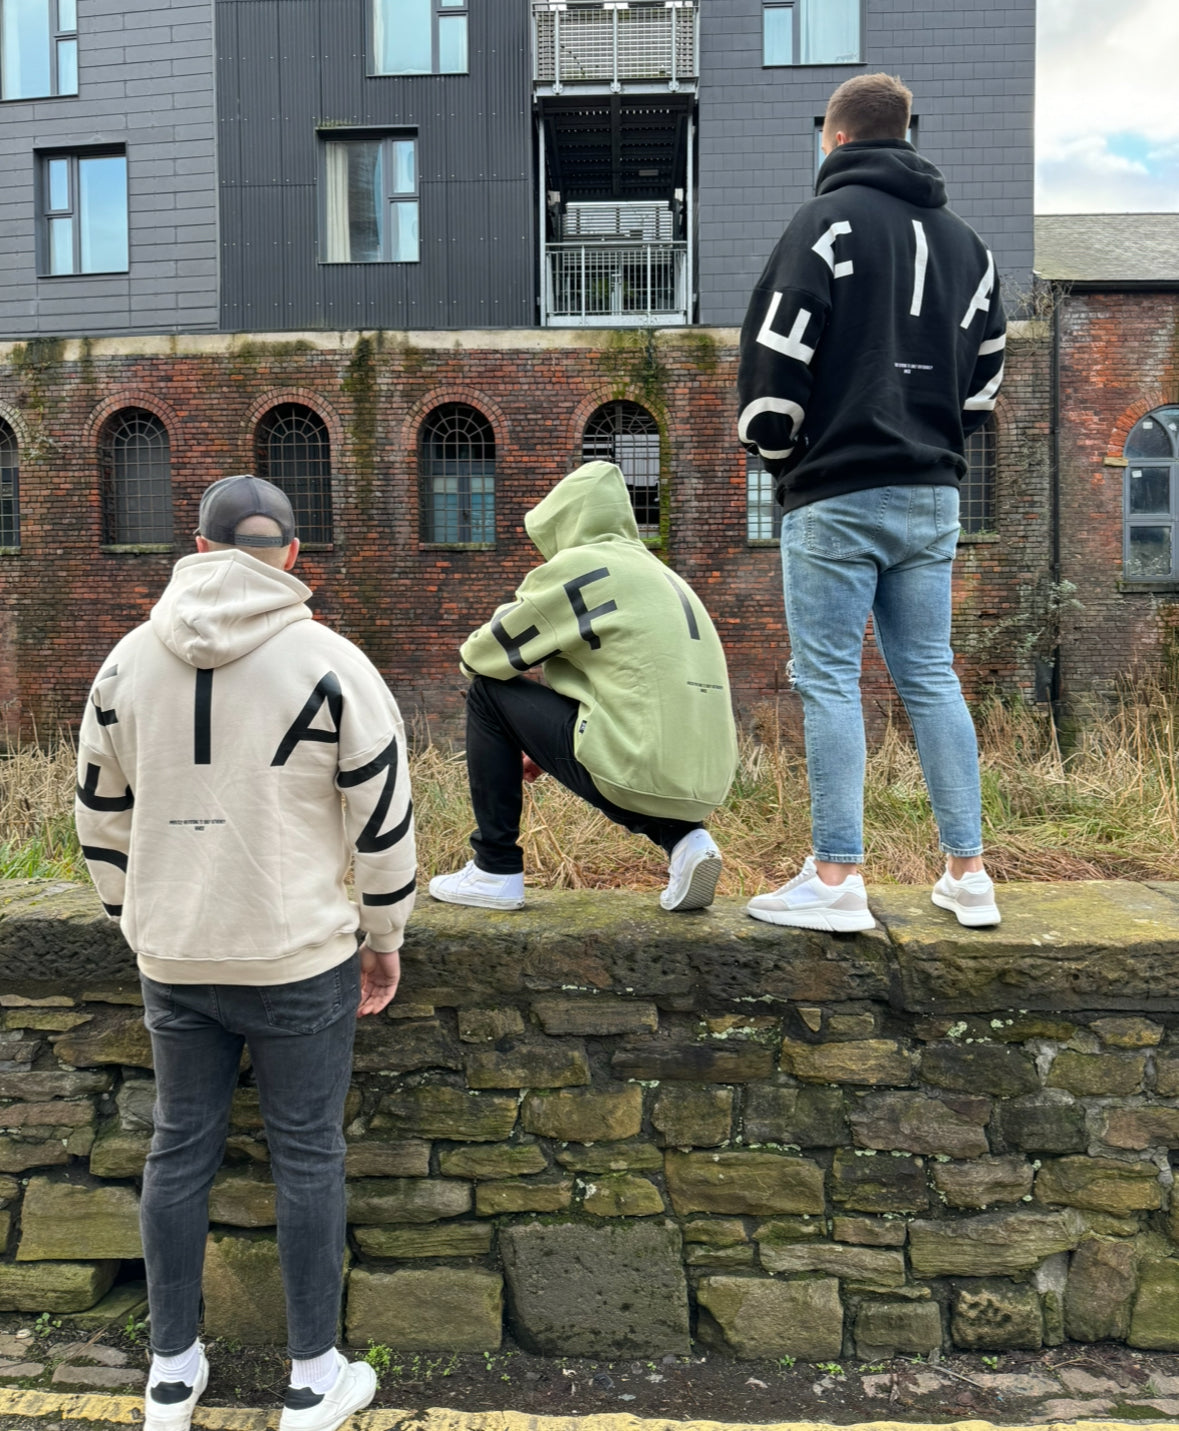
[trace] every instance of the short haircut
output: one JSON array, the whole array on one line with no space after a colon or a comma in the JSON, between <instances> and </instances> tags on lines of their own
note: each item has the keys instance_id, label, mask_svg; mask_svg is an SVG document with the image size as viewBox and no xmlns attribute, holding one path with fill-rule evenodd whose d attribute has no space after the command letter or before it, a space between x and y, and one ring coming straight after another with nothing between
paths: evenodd
<instances>
[{"instance_id":1,"label":"short haircut","mask_svg":"<svg viewBox=\"0 0 1179 1431\"><path fill-rule=\"evenodd\" d=\"M898 77L882 73L856 75L838 87L830 97L826 112L825 125L830 133L842 132L851 140L904 139L910 122L912 92Z\"/></svg>"}]
</instances>

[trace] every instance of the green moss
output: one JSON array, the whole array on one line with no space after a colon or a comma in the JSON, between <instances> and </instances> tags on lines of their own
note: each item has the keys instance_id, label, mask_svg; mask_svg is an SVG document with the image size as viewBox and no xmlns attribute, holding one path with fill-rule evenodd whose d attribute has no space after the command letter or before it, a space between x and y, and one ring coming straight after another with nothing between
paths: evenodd
<instances>
[{"instance_id":1,"label":"green moss","mask_svg":"<svg viewBox=\"0 0 1179 1431\"><path fill-rule=\"evenodd\" d=\"M692 366L702 373L713 374L718 366L718 350L716 342L710 333L702 330L688 330L678 337L680 344L687 348Z\"/></svg>"},{"instance_id":2,"label":"green moss","mask_svg":"<svg viewBox=\"0 0 1179 1431\"><path fill-rule=\"evenodd\" d=\"M247 339L232 349L231 356L235 361L248 363L267 358L278 358L314 352L316 347L307 339L262 341Z\"/></svg>"},{"instance_id":3,"label":"green moss","mask_svg":"<svg viewBox=\"0 0 1179 1431\"><path fill-rule=\"evenodd\" d=\"M352 419L349 430L357 474L356 500L361 513L367 514L372 504L375 463L377 418L377 380L376 357L379 340L363 334L358 339L341 384L341 391L352 399Z\"/></svg>"}]
</instances>

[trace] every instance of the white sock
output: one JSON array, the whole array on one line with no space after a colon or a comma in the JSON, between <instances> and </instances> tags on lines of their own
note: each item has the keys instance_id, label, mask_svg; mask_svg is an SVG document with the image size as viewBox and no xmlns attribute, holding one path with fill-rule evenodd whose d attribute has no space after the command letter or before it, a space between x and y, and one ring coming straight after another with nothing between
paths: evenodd
<instances>
[{"instance_id":1,"label":"white sock","mask_svg":"<svg viewBox=\"0 0 1179 1431\"><path fill-rule=\"evenodd\" d=\"M201 1348L199 1341L194 1341L191 1347L176 1356L164 1357L153 1354L148 1379L148 1389L165 1382L180 1382L188 1386L194 1386L199 1369Z\"/></svg>"},{"instance_id":2,"label":"white sock","mask_svg":"<svg viewBox=\"0 0 1179 1431\"><path fill-rule=\"evenodd\" d=\"M292 1359L290 1383L292 1387L309 1389L313 1394L321 1395L327 1392L334 1384L345 1359L333 1347L318 1357L308 1359Z\"/></svg>"}]
</instances>

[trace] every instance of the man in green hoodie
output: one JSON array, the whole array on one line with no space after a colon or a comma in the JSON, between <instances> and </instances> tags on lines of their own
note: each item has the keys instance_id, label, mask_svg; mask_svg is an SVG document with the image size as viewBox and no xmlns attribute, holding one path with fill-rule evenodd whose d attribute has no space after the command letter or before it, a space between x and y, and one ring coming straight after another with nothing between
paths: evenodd
<instances>
[{"instance_id":1,"label":"man in green hoodie","mask_svg":"<svg viewBox=\"0 0 1179 1431\"><path fill-rule=\"evenodd\" d=\"M472 678L467 715L467 764L477 828L470 839L476 857L463 870L431 880L430 895L445 902L515 910L524 904L523 859L518 843L523 780L545 771L616 822L655 841L669 856L671 878L659 901L666 910L692 910L711 904L721 867L720 851L700 823L725 799L736 766L736 739L724 653L711 619L691 588L653 555L640 539L622 473L612 464L594 461L570 473L525 518L526 530L546 561L528 574L512 601L501 608L461 646L462 667ZM546 685L523 675L542 664Z\"/></svg>"}]
</instances>

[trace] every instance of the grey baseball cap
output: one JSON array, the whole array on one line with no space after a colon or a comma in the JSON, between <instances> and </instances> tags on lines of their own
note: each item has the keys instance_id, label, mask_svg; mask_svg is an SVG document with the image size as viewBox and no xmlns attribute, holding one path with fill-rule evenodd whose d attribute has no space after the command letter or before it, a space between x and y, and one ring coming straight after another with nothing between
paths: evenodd
<instances>
[{"instance_id":1,"label":"grey baseball cap","mask_svg":"<svg viewBox=\"0 0 1179 1431\"><path fill-rule=\"evenodd\" d=\"M215 543L259 548L289 546L296 534L295 521L290 501L284 492L271 482L251 475L234 475L220 479L207 488L201 500L197 533ZM275 521L281 529L281 536L237 534L236 528L244 519L256 515L265 516Z\"/></svg>"}]
</instances>

